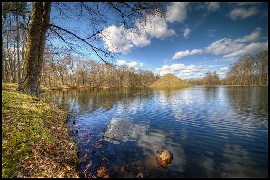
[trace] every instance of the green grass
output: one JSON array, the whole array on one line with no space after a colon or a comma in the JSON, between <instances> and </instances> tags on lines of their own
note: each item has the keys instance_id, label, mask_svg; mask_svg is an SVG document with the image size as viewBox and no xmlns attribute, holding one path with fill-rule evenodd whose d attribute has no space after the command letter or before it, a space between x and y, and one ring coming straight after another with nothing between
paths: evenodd
<instances>
[{"instance_id":1,"label":"green grass","mask_svg":"<svg viewBox=\"0 0 270 180\"><path fill-rule=\"evenodd\" d=\"M4 83L2 90L2 177L13 177L17 176L30 177L62 177L58 174L64 174L64 177L78 177L77 173L75 169L79 162L77 155L76 157L77 148L69 135L69 131L66 127L66 123L65 123L68 113L54 104L41 101L37 98L14 91L18 85L14 84L8 84ZM55 165L53 167L48 165L48 162ZM48 170L42 170L42 168L47 168Z\"/></svg>"}]
</instances>

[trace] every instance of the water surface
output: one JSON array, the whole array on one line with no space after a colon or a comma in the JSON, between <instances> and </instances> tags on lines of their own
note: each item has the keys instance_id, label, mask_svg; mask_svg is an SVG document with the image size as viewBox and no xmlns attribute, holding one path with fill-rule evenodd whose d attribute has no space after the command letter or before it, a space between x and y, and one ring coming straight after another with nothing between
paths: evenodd
<instances>
[{"instance_id":1,"label":"water surface","mask_svg":"<svg viewBox=\"0 0 270 180\"><path fill-rule=\"evenodd\" d=\"M69 120L74 133L73 138L79 141L78 145L80 152L79 157L81 162L78 170L82 173L81 177L268 177L268 87L207 87L201 86L197 87L179 89L133 88L118 88L102 90L92 89L60 91L53 91L41 94L41 98L57 103L67 109L70 113ZM155 160L158 152L164 149L168 150L173 153L173 161L165 168L161 168Z\"/></svg>"}]
</instances>

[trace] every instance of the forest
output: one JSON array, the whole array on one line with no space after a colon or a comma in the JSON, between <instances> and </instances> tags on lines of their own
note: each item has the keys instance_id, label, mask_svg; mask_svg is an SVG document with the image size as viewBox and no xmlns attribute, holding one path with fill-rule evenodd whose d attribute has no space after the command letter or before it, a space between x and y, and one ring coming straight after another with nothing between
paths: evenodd
<instances>
[{"instance_id":1,"label":"forest","mask_svg":"<svg viewBox=\"0 0 270 180\"><path fill-rule=\"evenodd\" d=\"M225 78L221 79L220 78L216 71L215 70L212 74L209 70L203 78L197 78L199 79L193 78L187 79L186 81L193 85L238 85L261 86L268 86L268 50L263 50L265 51L260 51L259 53L254 55L248 54L241 57L238 60L231 64L229 70L225 73Z\"/></svg>"},{"instance_id":2,"label":"forest","mask_svg":"<svg viewBox=\"0 0 270 180\"><path fill-rule=\"evenodd\" d=\"M44 59L40 82L41 86L47 86L51 87L68 85L69 86L78 86L101 87L116 87L123 86L127 87L144 86L149 86L161 77L157 74L154 74L152 71L137 69L133 67L129 67L126 65L117 66L109 63L99 62L86 57L68 55L63 58L59 58L59 54L64 52L56 51L54 47L54 55L51 50L45 46L45 51L43 59ZM18 83L21 78L23 71L23 62L24 58L19 54L22 62L16 62L17 58L16 51L12 51L8 50L6 54L7 54L7 61L4 61L3 72L2 76L3 78L3 82L9 82ZM7 45L13 45L16 43L11 38L7 41ZM24 48L21 53L24 54Z\"/></svg>"},{"instance_id":3,"label":"forest","mask_svg":"<svg viewBox=\"0 0 270 180\"><path fill-rule=\"evenodd\" d=\"M133 67L128 67L127 65L123 65L119 66L107 63L102 62L98 62L88 58L77 56L67 56L60 60L56 59L52 56L45 56L40 82L42 86L61 86L65 85L70 86L76 86L99 87L117 87L121 86L128 87L149 86L161 77L157 74L155 74L151 71L138 69L137 70ZM76 64L76 67L72 66Z\"/></svg>"}]
</instances>

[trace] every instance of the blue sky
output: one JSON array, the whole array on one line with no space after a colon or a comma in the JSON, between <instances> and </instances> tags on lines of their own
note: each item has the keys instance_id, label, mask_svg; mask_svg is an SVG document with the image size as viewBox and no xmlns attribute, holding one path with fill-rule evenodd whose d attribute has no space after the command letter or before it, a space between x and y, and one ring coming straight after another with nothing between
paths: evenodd
<instances>
[{"instance_id":1,"label":"blue sky","mask_svg":"<svg viewBox=\"0 0 270 180\"><path fill-rule=\"evenodd\" d=\"M122 53L117 58L115 63L120 65L125 64L131 67L150 70L161 75L171 73L183 79L203 77L207 71L215 71L223 78L231 63L238 59L245 54L255 54L262 50L268 49L268 2L256 3L220 3L216 2L212 3L193 3L176 2L167 4L165 18L161 18L160 14L156 13L147 15L147 20L135 19L135 23L133 28L127 29L115 21L104 27L102 33L97 36L100 40L100 43L112 53ZM73 24L70 23L71 29Z\"/></svg>"}]
</instances>

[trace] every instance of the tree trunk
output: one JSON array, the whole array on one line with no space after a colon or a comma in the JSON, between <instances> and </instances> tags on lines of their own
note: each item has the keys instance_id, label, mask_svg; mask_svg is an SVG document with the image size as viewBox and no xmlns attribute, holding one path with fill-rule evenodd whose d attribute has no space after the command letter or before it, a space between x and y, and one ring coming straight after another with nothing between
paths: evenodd
<instances>
[{"instance_id":1,"label":"tree trunk","mask_svg":"<svg viewBox=\"0 0 270 180\"><path fill-rule=\"evenodd\" d=\"M22 67L21 70L22 68L21 76L22 78L24 71L23 65L24 63L24 58L25 60L24 55L25 47L24 43L25 45L24 41L23 39L23 41L22 54L21 52L22 56L21 63L22 61L21 65L22 63ZM21 81L20 80L20 82L21 82Z\"/></svg>"},{"instance_id":2,"label":"tree trunk","mask_svg":"<svg viewBox=\"0 0 270 180\"><path fill-rule=\"evenodd\" d=\"M5 80L4 75L4 71L5 69L4 70L4 66L5 68L4 63L6 64L4 52L3 47L3 36L2 39L2 81L5 82L4 78Z\"/></svg>"},{"instance_id":3,"label":"tree trunk","mask_svg":"<svg viewBox=\"0 0 270 180\"><path fill-rule=\"evenodd\" d=\"M4 82L7 82L8 81L7 77L8 79L8 68L7 63L8 65L7 60L8 56L9 58L9 53L10 52L6 51L8 53L4 54L6 55L4 59L5 65L5 69L4 67L5 71L5 76L4 74L5 79L4 77ZM7 48L6 48L8 51L8 38L7 39ZM8 37L8 34L7 36ZM2 47L3 49L3 46Z\"/></svg>"},{"instance_id":4,"label":"tree trunk","mask_svg":"<svg viewBox=\"0 0 270 180\"><path fill-rule=\"evenodd\" d=\"M14 49L13 53L14 51L14 55L12 63L12 83L16 83L16 74L15 63L16 59L15 44L15 40L14 43Z\"/></svg>"},{"instance_id":5,"label":"tree trunk","mask_svg":"<svg viewBox=\"0 0 270 180\"><path fill-rule=\"evenodd\" d=\"M84 72L82 70L82 81L83 87L85 85Z\"/></svg>"},{"instance_id":6,"label":"tree trunk","mask_svg":"<svg viewBox=\"0 0 270 180\"><path fill-rule=\"evenodd\" d=\"M50 18L51 2L32 2L32 10L29 27L29 31L28 35L26 53L25 66L24 74L25 72L24 78L20 84L17 90L25 90L27 94L39 97L39 88L40 84L39 79L41 75L42 66L43 60L43 54L45 42L45 37L49 22Z\"/></svg>"},{"instance_id":7,"label":"tree trunk","mask_svg":"<svg viewBox=\"0 0 270 180\"><path fill-rule=\"evenodd\" d=\"M16 14L17 28L17 53L18 67L18 84L22 83L21 82L21 74L19 73L21 73L20 69L21 69L20 65L19 52L19 31L18 16L18 11Z\"/></svg>"}]
</instances>

